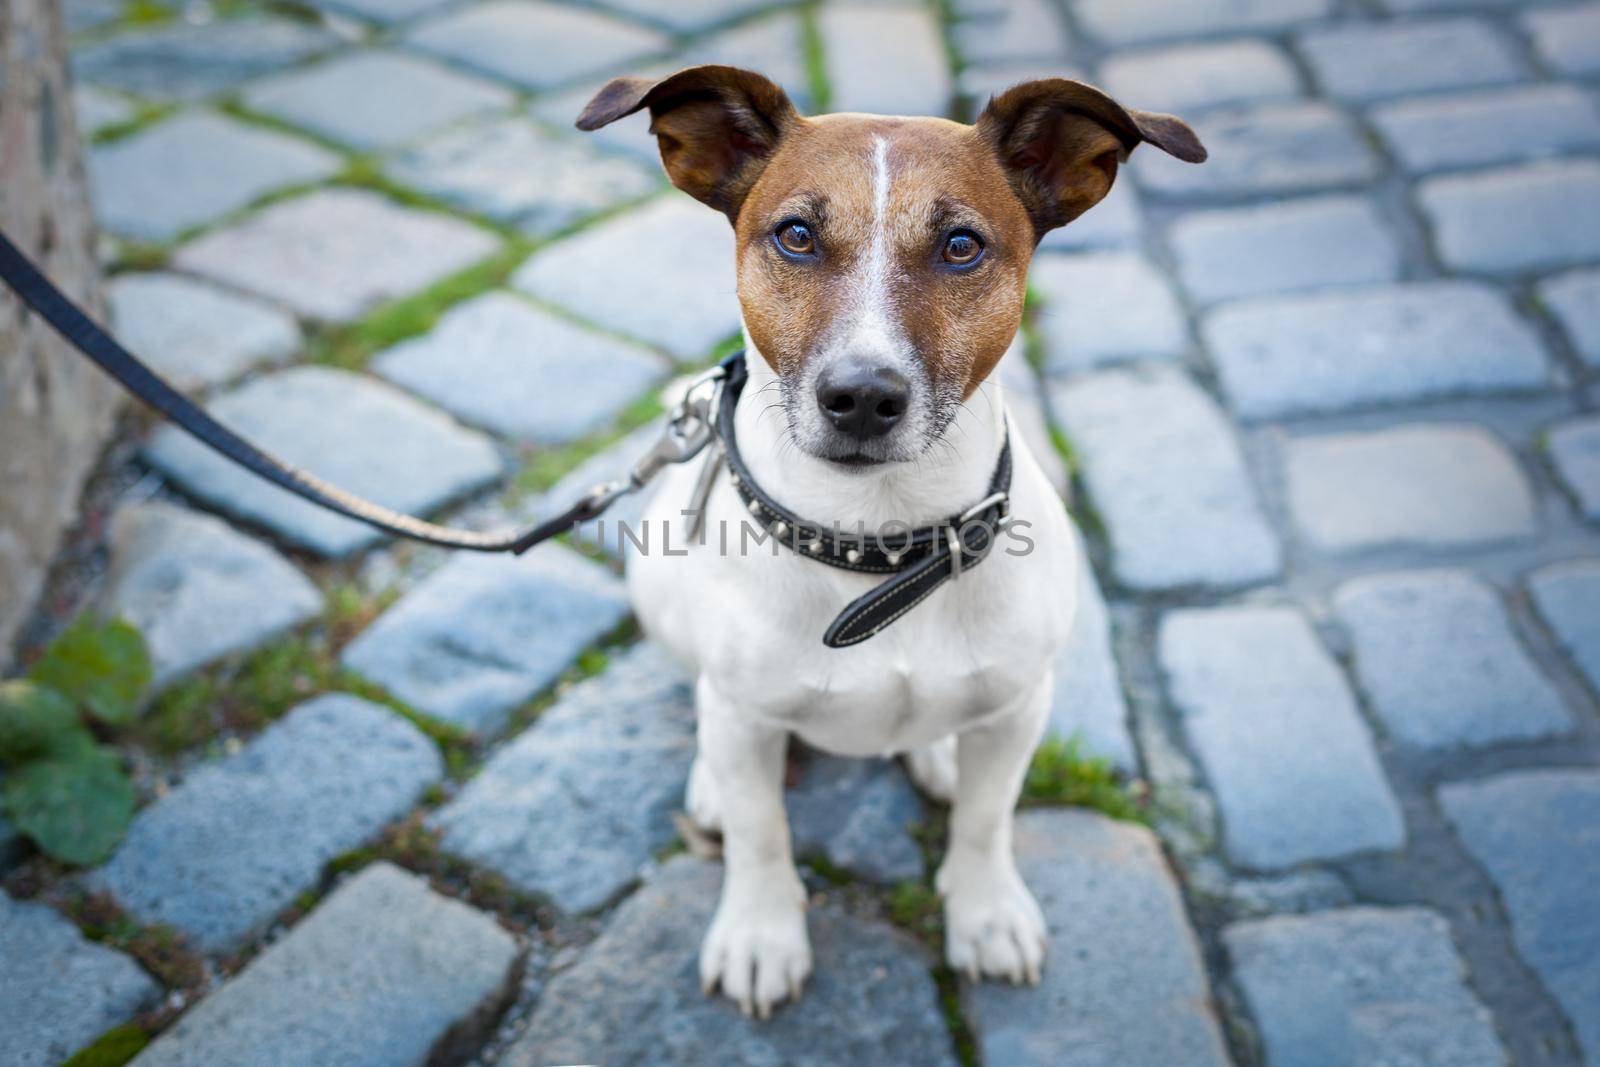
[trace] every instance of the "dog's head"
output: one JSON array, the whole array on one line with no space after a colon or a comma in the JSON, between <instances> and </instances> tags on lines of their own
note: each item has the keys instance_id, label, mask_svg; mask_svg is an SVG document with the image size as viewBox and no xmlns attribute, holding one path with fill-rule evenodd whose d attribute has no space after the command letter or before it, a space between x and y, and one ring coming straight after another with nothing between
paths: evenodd
<instances>
[{"instance_id":1,"label":"dog's head","mask_svg":"<svg viewBox=\"0 0 1600 1067\"><path fill-rule=\"evenodd\" d=\"M1203 161L1206 152L1190 128L1174 117L1129 110L1089 85L1061 78L1023 83L993 99L973 126L940 119L841 114L802 118L780 88L759 74L726 66L699 66L662 79L619 78L606 85L586 107L576 125L589 131L648 107L667 174L680 189L728 215L736 231L738 292L750 340L777 373L791 436L809 454L850 467L914 459L932 444L1006 351L1019 325L1032 252L1043 233L1074 220L1106 195L1129 152L1145 141L1189 162Z\"/></svg>"}]
</instances>

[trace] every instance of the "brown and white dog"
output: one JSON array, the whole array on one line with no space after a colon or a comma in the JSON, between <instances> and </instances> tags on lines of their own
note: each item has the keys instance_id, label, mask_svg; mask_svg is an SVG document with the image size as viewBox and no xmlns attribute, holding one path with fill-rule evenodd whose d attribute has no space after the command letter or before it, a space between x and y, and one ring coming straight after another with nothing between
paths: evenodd
<instances>
[{"instance_id":1,"label":"brown and white dog","mask_svg":"<svg viewBox=\"0 0 1600 1067\"><path fill-rule=\"evenodd\" d=\"M1093 87L1060 78L1023 83L992 100L976 123L853 114L801 117L781 89L759 74L726 66L697 66L658 81L622 77L602 88L577 122L590 131L647 107L670 180L732 221L750 378L735 414L735 440L755 481L795 514L847 529L943 522L984 497L1006 433L1002 392L990 375L1019 328L1030 260L1042 235L1077 218L1106 195L1129 152L1144 141L1192 163L1206 155L1194 133L1177 118L1126 109ZM945 901L947 960L960 972L1037 982L1046 944L1044 921L1012 858L1012 810L1048 713L1053 663L1074 622L1079 545L1064 508L1022 440L1013 434L1012 515L1030 524L1031 553L998 552L866 643L829 649L817 639L832 618L880 578L820 565L794 552L724 552L711 542L680 555L641 555L629 562L629 588L645 631L695 671L699 745L685 804L697 823L723 833L726 868L721 900L700 955L701 980L763 1018L784 996L796 997L811 968L802 886L792 859L782 791L787 737L855 758L903 752L921 788L951 803L950 841L935 882ZM696 471L678 466L665 476L646 515L652 524L681 522ZM747 512L725 476L711 488L704 522L738 529Z\"/></svg>"}]
</instances>

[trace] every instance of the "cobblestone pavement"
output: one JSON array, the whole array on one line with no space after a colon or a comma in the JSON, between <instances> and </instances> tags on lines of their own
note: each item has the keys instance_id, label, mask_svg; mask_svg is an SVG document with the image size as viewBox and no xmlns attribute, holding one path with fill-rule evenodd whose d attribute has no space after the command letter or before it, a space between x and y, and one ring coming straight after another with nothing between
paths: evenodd
<instances>
[{"instance_id":1,"label":"cobblestone pavement","mask_svg":"<svg viewBox=\"0 0 1600 1067\"><path fill-rule=\"evenodd\" d=\"M0 1065L48 1064L133 1019L139 1064L762 1063L1600 1067L1600 14L1600 3L1497 0L975 0L778 4L762 0L320 0L169 7L166 0L66 0L118 330L147 356L268 447L380 502L484 525L538 516L629 457L668 377L731 348L738 328L726 223L664 185L640 117L585 140L569 121L606 77L716 60L762 68L808 107L971 114L991 90L1029 76L1072 74L1099 82L1132 106L1183 113L1213 150L1204 168L1138 153L1109 200L1040 250L1023 342L1004 368L1021 425L1048 455L1089 539L1098 586L1064 667L1051 729L1110 759L1148 798L1150 829L1085 811L1034 809L1019 821L1018 852L1051 924L1052 960L1040 989L969 988L938 964L922 912L941 814L892 766L808 760L790 798L811 891L818 972L805 1000L760 1026L696 989L692 962L716 873L674 843L694 730L686 681L630 629L613 546L547 546L526 560L446 559L295 505L158 427L113 450L51 606L93 603L137 620L150 636L164 692L125 740L146 801L118 854L100 870L70 876L0 843L12 866L0 917Z\"/></svg>"}]
</instances>

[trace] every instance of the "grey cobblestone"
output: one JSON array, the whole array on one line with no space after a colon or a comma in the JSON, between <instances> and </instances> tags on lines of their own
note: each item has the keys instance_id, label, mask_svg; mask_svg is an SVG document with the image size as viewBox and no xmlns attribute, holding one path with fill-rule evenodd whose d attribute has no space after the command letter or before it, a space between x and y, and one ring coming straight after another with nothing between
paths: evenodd
<instances>
[{"instance_id":1,"label":"grey cobblestone","mask_svg":"<svg viewBox=\"0 0 1600 1067\"><path fill-rule=\"evenodd\" d=\"M1174 224L1168 234L1183 283L1198 301L1206 303L1252 295L1396 280L1400 271L1400 251L1391 230L1367 200L1343 196L1303 199L1255 207L1189 213Z\"/></svg>"},{"instance_id":2,"label":"grey cobblestone","mask_svg":"<svg viewBox=\"0 0 1600 1067\"><path fill-rule=\"evenodd\" d=\"M660 32L592 10L534 0L493 0L453 10L412 30L407 40L417 47L536 90L547 89L600 73L624 73L623 68L643 57L667 51L671 39Z\"/></svg>"},{"instance_id":3,"label":"grey cobblestone","mask_svg":"<svg viewBox=\"0 0 1600 1067\"><path fill-rule=\"evenodd\" d=\"M1051 1067L1055 1065L1182 1064L1186 1067L1226 1067L1230 1063L1210 1003L1208 983L1178 887L1167 868L1159 844L1148 830L1080 810L1038 810L1019 814L1015 830L1018 865L1043 910L1050 937L1050 953L1039 988L963 983L962 995L984 1063L1000 1067Z\"/></svg>"},{"instance_id":4,"label":"grey cobblestone","mask_svg":"<svg viewBox=\"0 0 1600 1067\"><path fill-rule=\"evenodd\" d=\"M1600 270L1589 269L1573 271L1544 281L1538 287L1538 296L1559 321L1580 357L1591 366L1600 368Z\"/></svg>"},{"instance_id":5,"label":"grey cobblestone","mask_svg":"<svg viewBox=\"0 0 1600 1067\"><path fill-rule=\"evenodd\" d=\"M826 6L818 11L818 25L827 56L833 110L905 115L945 115L950 108L953 85L940 29L931 10L919 8Z\"/></svg>"},{"instance_id":6,"label":"grey cobblestone","mask_svg":"<svg viewBox=\"0 0 1600 1067\"><path fill-rule=\"evenodd\" d=\"M542 1067L564 1063L693 1067L711 1063L774 1064L809 1061L819 1064L915 1064L919 1067L957 1067L926 953L907 936L883 923L855 917L837 902L819 902L807 915L815 966L802 998L763 1022L746 1018L727 1000L703 994L694 961L718 897L719 867L679 855L653 871L643 888L618 908L601 935L570 968L550 980L525 1031L502 1059L506 1067Z\"/></svg>"},{"instance_id":7,"label":"grey cobblestone","mask_svg":"<svg viewBox=\"0 0 1600 1067\"><path fill-rule=\"evenodd\" d=\"M64 23L69 34L75 34L94 29L121 18L123 14L123 8L119 0L63 0L62 6Z\"/></svg>"},{"instance_id":8,"label":"grey cobblestone","mask_svg":"<svg viewBox=\"0 0 1600 1067\"><path fill-rule=\"evenodd\" d=\"M1465 966L1456 952L1446 920L1426 909L1361 907L1304 916L1275 917L1232 925L1222 933L1236 977L1259 1027L1268 1062L1275 1067L1355 1067L1379 1063L1404 1064L1408 1067L1502 1067L1508 1060L1498 1041L1491 1015L1467 986Z\"/></svg>"},{"instance_id":9,"label":"grey cobblestone","mask_svg":"<svg viewBox=\"0 0 1600 1067\"><path fill-rule=\"evenodd\" d=\"M181 247L173 258L177 266L281 302L310 317L343 322L358 319L383 301L409 295L494 253L498 241L486 231L457 219L400 206L372 192L340 188L326 188L271 206L238 225L209 233Z\"/></svg>"},{"instance_id":10,"label":"grey cobblestone","mask_svg":"<svg viewBox=\"0 0 1600 1067\"><path fill-rule=\"evenodd\" d=\"M1024 441L1043 471L1051 486L1064 497L1070 493L1070 476L1052 433L1051 424L1043 405L1043 388L1039 376L1028 362L1023 339L1019 334L989 379L1001 386L1008 419L1018 436Z\"/></svg>"},{"instance_id":11,"label":"grey cobblestone","mask_svg":"<svg viewBox=\"0 0 1600 1067\"><path fill-rule=\"evenodd\" d=\"M348 13L383 24L390 25L410 19L443 7L451 0L309 0L311 6L338 14Z\"/></svg>"},{"instance_id":12,"label":"grey cobblestone","mask_svg":"<svg viewBox=\"0 0 1600 1067\"><path fill-rule=\"evenodd\" d=\"M339 1064L343 1067L388 1067L429 1062L431 1052L455 1030L469 1032L490 1022L521 954L514 939L488 916L432 891L423 880L385 862L364 869L334 892L311 916L250 963L242 973L194 1007L135 1060L136 1067L282 1067L287 1064Z\"/></svg>"},{"instance_id":13,"label":"grey cobblestone","mask_svg":"<svg viewBox=\"0 0 1600 1067\"><path fill-rule=\"evenodd\" d=\"M809 754L799 781L787 792L786 803L796 855L803 857L821 855L833 866L887 886L926 877L922 850L913 832L926 816L921 799L903 769L893 760L848 759L815 752Z\"/></svg>"},{"instance_id":14,"label":"grey cobblestone","mask_svg":"<svg viewBox=\"0 0 1600 1067\"><path fill-rule=\"evenodd\" d=\"M259 646L321 613L323 596L309 580L272 549L237 532L216 517L153 501L119 509L111 523L109 576L101 605L108 614L126 619L141 630L154 666L153 685L160 687L210 661Z\"/></svg>"},{"instance_id":15,"label":"grey cobblestone","mask_svg":"<svg viewBox=\"0 0 1600 1067\"><path fill-rule=\"evenodd\" d=\"M394 179L432 194L463 210L478 213L515 226L533 237L547 237L584 219L642 197L662 187L659 167L609 151L573 136L553 137L532 121L519 117L501 117L474 122L442 132L398 155L386 167Z\"/></svg>"},{"instance_id":16,"label":"grey cobblestone","mask_svg":"<svg viewBox=\"0 0 1600 1067\"><path fill-rule=\"evenodd\" d=\"M327 861L375 837L384 826L408 812L425 788L442 778L443 762L431 740L391 710L346 694L328 694L301 705L235 755L199 770L138 814L117 854L91 878L143 922L171 925L186 934L192 947L208 953L229 952L260 932L301 893L314 887Z\"/></svg>"},{"instance_id":17,"label":"grey cobblestone","mask_svg":"<svg viewBox=\"0 0 1600 1067\"><path fill-rule=\"evenodd\" d=\"M1600 1015L1593 1009L1600 1000L1600 911L1593 906L1595 885L1600 881L1600 849L1594 848L1594 828L1600 824L1600 774L1588 767L1510 772L1478 781L1443 785L1438 792L1440 802L1470 854L1488 871L1510 920L1517 948L1566 1012L1587 1062L1600 1064Z\"/></svg>"},{"instance_id":18,"label":"grey cobblestone","mask_svg":"<svg viewBox=\"0 0 1600 1067\"><path fill-rule=\"evenodd\" d=\"M1325 552L1348 552L1385 546L1462 547L1531 537L1538 528L1530 489L1511 452L1495 437L1480 426L1465 424L1403 425L1369 432L1294 438L1287 442L1288 501L1298 530L1314 547Z\"/></svg>"},{"instance_id":19,"label":"grey cobblestone","mask_svg":"<svg viewBox=\"0 0 1600 1067\"><path fill-rule=\"evenodd\" d=\"M1553 466L1584 517L1594 522L1600 522L1600 416L1587 416L1560 423L1548 432L1548 451Z\"/></svg>"},{"instance_id":20,"label":"grey cobblestone","mask_svg":"<svg viewBox=\"0 0 1600 1067\"><path fill-rule=\"evenodd\" d=\"M242 101L251 109L308 129L332 140L367 150L386 149L413 139L441 125L474 114L508 108L515 98L509 90L438 66L413 56L381 51L349 52L323 64L258 81L245 88Z\"/></svg>"},{"instance_id":21,"label":"grey cobblestone","mask_svg":"<svg viewBox=\"0 0 1600 1067\"><path fill-rule=\"evenodd\" d=\"M1112 571L1120 583L1142 591L1192 586L1229 586L1261 581L1279 572L1282 550L1261 513L1232 428L1217 406L1182 372L1159 367L1103 372L1058 386L1052 393L1054 408L1080 456L1088 492L1107 525L1112 552Z\"/></svg>"},{"instance_id":22,"label":"grey cobblestone","mask_svg":"<svg viewBox=\"0 0 1600 1067\"><path fill-rule=\"evenodd\" d=\"M768 6L769 0L677 0L673 3L664 5L652 0L611 0L609 7L640 17L662 22L681 32L694 32Z\"/></svg>"},{"instance_id":23,"label":"grey cobblestone","mask_svg":"<svg viewBox=\"0 0 1600 1067\"><path fill-rule=\"evenodd\" d=\"M208 412L259 446L350 491L407 513L422 514L495 480L503 472L501 459L490 439L460 426L393 387L365 377L320 366L302 366L259 378L207 404ZM300 544L330 556L341 556L380 539L378 530L307 503L241 469L174 426L158 429L145 449L145 459L189 492L228 512L263 525Z\"/></svg>"},{"instance_id":24,"label":"grey cobblestone","mask_svg":"<svg viewBox=\"0 0 1600 1067\"><path fill-rule=\"evenodd\" d=\"M1177 6L1167 0L1072 0L1071 7L1088 32L1111 44L1247 31L1269 31L1319 19L1333 12L1334 0L1189 0Z\"/></svg>"},{"instance_id":25,"label":"grey cobblestone","mask_svg":"<svg viewBox=\"0 0 1600 1067\"><path fill-rule=\"evenodd\" d=\"M1450 168L1514 162L1576 150L1600 148L1600 111L1594 99L1571 85L1554 84L1400 101L1374 109L1370 116L1388 147L1407 170L1415 174Z\"/></svg>"},{"instance_id":26,"label":"grey cobblestone","mask_svg":"<svg viewBox=\"0 0 1600 1067\"><path fill-rule=\"evenodd\" d=\"M1059 373L1087 370L1104 364L1145 358L1168 359L1179 357L1189 342L1182 312L1169 283L1145 257L1135 252L1107 252L1070 256L1042 253L1034 258L1028 280L1042 302L1033 319L1043 339L1047 373Z\"/></svg>"},{"instance_id":27,"label":"grey cobblestone","mask_svg":"<svg viewBox=\"0 0 1600 1067\"><path fill-rule=\"evenodd\" d=\"M1271 418L1469 394L1534 390L1551 385L1551 372L1538 337L1497 289L1471 282L1443 281L1389 287L1259 299L1227 305L1206 316L1200 329L1234 410L1245 419Z\"/></svg>"},{"instance_id":28,"label":"grey cobblestone","mask_svg":"<svg viewBox=\"0 0 1600 1067\"><path fill-rule=\"evenodd\" d=\"M675 839L670 813L680 807L694 748L694 716L691 684L657 647L644 644L617 657L602 674L572 688L530 728L497 752L462 792L432 817L446 850L496 871L524 890L545 895L567 912L589 911L606 903L633 881L652 856Z\"/></svg>"},{"instance_id":29,"label":"grey cobblestone","mask_svg":"<svg viewBox=\"0 0 1600 1067\"><path fill-rule=\"evenodd\" d=\"M81 82L158 98L197 99L233 88L248 80L295 64L338 45L339 37L323 29L281 18L249 16L233 19L221 19L197 25L180 21L118 36L74 50L72 61L74 75Z\"/></svg>"},{"instance_id":30,"label":"grey cobblestone","mask_svg":"<svg viewBox=\"0 0 1600 1067\"><path fill-rule=\"evenodd\" d=\"M1221 810L1226 853L1238 864L1255 869L1285 868L1307 860L1332 858L1372 850L1397 850L1405 843L1401 812L1375 754L1372 739L1341 672L1300 613L1289 608L1248 606L1175 611L1162 620L1158 655L1186 733L1200 759Z\"/></svg>"},{"instance_id":31,"label":"grey cobblestone","mask_svg":"<svg viewBox=\"0 0 1600 1067\"><path fill-rule=\"evenodd\" d=\"M1355 671L1371 705L1387 731L1403 743L1433 748L1460 745L1478 746L1546 737L1569 731L1574 723L1560 696L1519 644L1495 592L1467 571L1443 570L1368 575L1340 586L1333 599L1335 611L1353 639Z\"/></svg>"},{"instance_id":32,"label":"grey cobblestone","mask_svg":"<svg viewBox=\"0 0 1600 1067\"><path fill-rule=\"evenodd\" d=\"M554 683L583 650L620 624L628 610L619 582L601 566L553 545L524 557L459 554L409 592L346 649L342 662L424 713L472 730L491 733L503 724L508 713Z\"/></svg>"},{"instance_id":33,"label":"grey cobblestone","mask_svg":"<svg viewBox=\"0 0 1600 1067\"><path fill-rule=\"evenodd\" d=\"M717 63L757 70L779 84L802 111L810 109L812 102L806 59L805 34L798 13L791 10L737 25L693 44L682 57L682 64ZM651 143L650 159L657 162L653 138L647 138ZM655 0L638 0L651 3Z\"/></svg>"},{"instance_id":34,"label":"grey cobblestone","mask_svg":"<svg viewBox=\"0 0 1600 1067\"><path fill-rule=\"evenodd\" d=\"M1054 690L1046 733L1065 741L1079 740L1086 755L1105 759L1126 775L1136 773L1138 761L1128 725L1128 709L1114 653L1109 613L1091 566L1085 555L1078 585L1077 610L1072 637L1054 663Z\"/></svg>"},{"instance_id":35,"label":"grey cobblestone","mask_svg":"<svg viewBox=\"0 0 1600 1067\"><path fill-rule=\"evenodd\" d=\"M80 136L90 137L103 129L130 121L136 114L134 105L126 98L118 94L91 86L86 85L75 88L73 95L75 120Z\"/></svg>"},{"instance_id":36,"label":"grey cobblestone","mask_svg":"<svg viewBox=\"0 0 1600 1067\"><path fill-rule=\"evenodd\" d=\"M1564 650L1588 681L1592 690L1600 695L1600 613L1595 612L1594 605L1600 602L1600 559L1578 559L1551 565L1536 571L1527 582L1537 610Z\"/></svg>"},{"instance_id":37,"label":"grey cobblestone","mask_svg":"<svg viewBox=\"0 0 1600 1067\"><path fill-rule=\"evenodd\" d=\"M1134 182L1125 180L1115 183L1107 197L1085 214L1066 226L1055 229L1045 235L1038 247L1041 252L1048 251L1126 247L1139 244L1143 229L1143 215Z\"/></svg>"},{"instance_id":38,"label":"grey cobblestone","mask_svg":"<svg viewBox=\"0 0 1600 1067\"><path fill-rule=\"evenodd\" d=\"M1565 74L1581 76L1600 72L1600 7L1589 3L1528 12L1522 18L1523 25L1531 36L1543 61L1556 70Z\"/></svg>"},{"instance_id":39,"label":"grey cobblestone","mask_svg":"<svg viewBox=\"0 0 1600 1067\"><path fill-rule=\"evenodd\" d=\"M1133 170L1144 189L1165 196L1231 196L1310 192L1369 182L1379 175L1380 162L1361 132L1344 113L1322 102L1311 101L1264 104L1213 112L1191 122L1211 154L1204 166L1193 166L1157 151L1135 155Z\"/></svg>"},{"instance_id":40,"label":"grey cobblestone","mask_svg":"<svg viewBox=\"0 0 1600 1067\"><path fill-rule=\"evenodd\" d=\"M375 372L448 410L465 421L520 440L549 444L565 443L607 426L624 406L644 393L666 373L666 361L639 346L585 329L506 292L491 292L449 309L432 331L379 354L372 363Z\"/></svg>"},{"instance_id":41,"label":"grey cobblestone","mask_svg":"<svg viewBox=\"0 0 1600 1067\"><path fill-rule=\"evenodd\" d=\"M1100 83L1114 98L1141 109L1185 115L1202 108L1290 98L1301 94L1300 78L1284 51L1262 40L1243 39L1216 43L1189 44L1114 54L1100 65Z\"/></svg>"},{"instance_id":42,"label":"grey cobblestone","mask_svg":"<svg viewBox=\"0 0 1600 1067\"><path fill-rule=\"evenodd\" d=\"M957 48L966 63L981 64L1020 60L1062 60L1071 50L1072 40L1061 14L1050 0L1013 0L1007 4L991 6L956 21L951 32Z\"/></svg>"},{"instance_id":43,"label":"grey cobblestone","mask_svg":"<svg viewBox=\"0 0 1600 1067\"><path fill-rule=\"evenodd\" d=\"M1600 198L1600 161L1572 160L1435 178L1421 184L1416 195L1433 228L1440 259L1450 268L1465 271L1515 271L1558 266L1600 258L1600 215L1592 207Z\"/></svg>"},{"instance_id":44,"label":"grey cobblestone","mask_svg":"<svg viewBox=\"0 0 1600 1067\"><path fill-rule=\"evenodd\" d=\"M0 1063L7 1067L30 1067L60 1063L108 1029L122 1023L159 996L161 988L128 956L88 940L67 920L46 904L15 900L0 891L0 1000L7 1008L0 1016Z\"/></svg>"},{"instance_id":45,"label":"grey cobblestone","mask_svg":"<svg viewBox=\"0 0 1600 1067\"><path fill-rule=\"evenodd\" d=\"M123 273L113 277L106 288L113 328L121 341L170 381L183 389L223 384L260 365L281 363L296 354L303 336L293 317L280 309L184 276L167 273Z\"/></svg>"},{"instance_id":46,"label":"grey cobblestone","mask_svg":"<svg viewBox=\"0 0 1600 1067\"><path fill-rule=\"evenodd\" d=\"M1352 24L1308 30L1298 36L1298 44L1321 87L1331 95L1350 100L1371 100L1423 91L1512 83L1526 73L1509 39L1485 20L1458 17L1385 24Z\"/></svg>"},{"instance_id":47,"label":"grey cobblestone","mask_svg":"<svg viewBox=\"0 0 1600 1067\"><path fill-rule=\"evenodd\" d=\"M734 248L733 234L726 217L675 192L647 206L607 220L535 254L516 272L512 283L521 290L598 323L656 345L682 360L702 359L715 344L739 329L739 310L730 275Z\"/></svg>"},{"instance_id":48,"label":"grey cobblestone","mask_svg":"<svg viewBox=\"0 0 1600 1067\"><path fill-rule=\"evenodd\" d=\"M90 177L98 218L104 227L123 236L149 241L163 241L243 207L273 190L332 177L343 165L336 155L307 142L204 112L190 112L95 149L90 158Z\"/></svg>"}]
</instances>

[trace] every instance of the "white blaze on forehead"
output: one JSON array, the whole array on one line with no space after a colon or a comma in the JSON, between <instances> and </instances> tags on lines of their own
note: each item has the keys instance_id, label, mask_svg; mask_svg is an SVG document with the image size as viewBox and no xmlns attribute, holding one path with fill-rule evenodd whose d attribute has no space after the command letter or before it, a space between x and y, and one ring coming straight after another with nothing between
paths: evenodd
<instances>
[{"instance_id":1,"label":"white blaze on forehead","mask_svg":"<svg viewBox=\"0 0 1600 1067\"><path fill-rule=\"evenodd\" d=\"M848 314L842 338L853 354L895 362L904 362L904 343L899 326L892 316L889 286L891 263L888 211L890 198L891 174L889 164L889 141L881 135L872 140L872 214L870 244L853 283L855 294L854 306Z\"/></svg>"}]
</instances>

